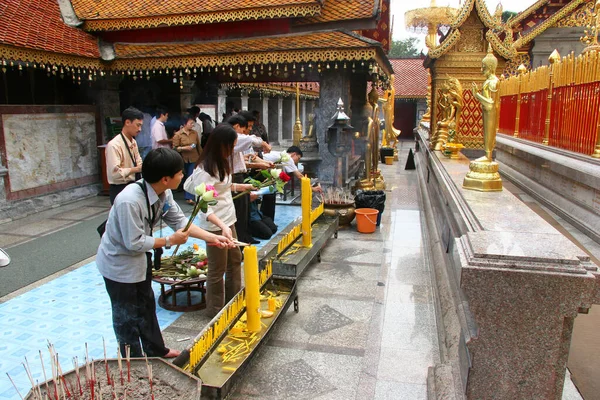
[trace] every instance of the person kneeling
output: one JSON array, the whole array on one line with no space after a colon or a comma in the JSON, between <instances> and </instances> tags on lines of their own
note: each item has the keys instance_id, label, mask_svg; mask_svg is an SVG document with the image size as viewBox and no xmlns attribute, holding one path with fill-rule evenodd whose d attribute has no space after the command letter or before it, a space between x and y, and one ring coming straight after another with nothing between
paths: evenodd
<instances>
[{"instance_id":1,"label":"person kneeling","mask_svg":"<svg viewBox=\"0 0 600 400\"><path fill-rule=\"evenodd\" d=\"M250 193L250 206L249 231L252 236L261 239L269 239L276 233L278 228L271 218L263 215L258 206L258 195L254 193Z\"/></svg>"}]
</instances>

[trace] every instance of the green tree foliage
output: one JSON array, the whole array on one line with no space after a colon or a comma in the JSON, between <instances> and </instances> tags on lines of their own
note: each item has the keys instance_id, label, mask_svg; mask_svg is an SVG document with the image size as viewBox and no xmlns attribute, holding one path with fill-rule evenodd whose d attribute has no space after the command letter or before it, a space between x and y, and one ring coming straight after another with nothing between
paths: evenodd
<instances>
[{"instance_id":1,"label":"green tree foliage","mask_svg":"<svg viewBox=\"0 0 600 400\"><path fill-rule=\"evenodd\" d=\"M405 38L407 39L392 40L388 57L393 58L403 58L414 57L419 56L420 52L417 48L417 38Z\"/></svg>"},{"instance_id":2,"label":"green tree foliage","mask_svg":"<svg viewBox=\"0 0 600 400\"><path fill-rule=\"evenodd\" d=\"M517 12L509 11L503 11L502 14L502 22L506 22L512 17L516 16L517 14Z\"/></svg>"}]
</instances>

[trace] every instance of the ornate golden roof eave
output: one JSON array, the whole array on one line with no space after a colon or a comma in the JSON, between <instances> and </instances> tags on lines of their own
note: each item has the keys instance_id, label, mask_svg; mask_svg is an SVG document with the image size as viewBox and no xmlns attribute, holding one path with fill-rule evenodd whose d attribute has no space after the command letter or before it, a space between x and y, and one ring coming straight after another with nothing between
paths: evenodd
<instances>
[{"instance_id":1,"label":"ornate golden roof eave","mask_svg":"<svg viewBox=\"0 0 600 400\"><path fill-rule=\"evenodd\" d=\"M152 16L148 17L108 19L86 20L83 25L83 29L87 31L107 31L137 29L152 28L164 26L175 26L218 23L223 22L235 22L251 20L287 18L293 18L318 15L321 11L321 5L304 4L302 5L288 5L265 8L232 10L230 11L187 14Z\"/></svg>"},{"instance_id":2,"label":"ornate golden roof eave","mask_svg":"<svg viewBox=\"0 0 600 400\"><path fill-rule=\"evenodd\" d=\"M525 35L520 37L514 42L512 46L515 50L522 47L530 42L547 29L552 27L560 20L572 12L578 7L582 4L588 0L572 0L571 2L564 6L561 10L557 12L540 24L536 26L529 32Z\"/></svg>"},{"instance_id":3,"label":"ornate golden roof eave","mask_svg":"<svg viewBox=\"0 0 600 400\"><path fill-rule=\"evenodd\" d=\"M489 12L485 3L485 0L476 0L476 4L475 2L477 12L480 19L487 28L492 29L503 30L502 22L495 19Z\"/></svg>"},{"instance_id":4,"label":"ornate golden roof eave","mask_svg":"<svg viewBox=\"0 0 600 400\"><path fill-rule=\"evenodd\" d=\"M508 60L513 59L517 54L516 48L513 46L508 47L504 45L504 44L494 32L491 28L486 33L486 38L492 47L499 55Z\"/></svg>"},{"instance_id":5,"label":"ornate golden roof eave","mask_svg":"<svg viewBox=\"0 0 600 400\"><path fill-rule=\"evenodd\" d=\"M459 29L453 29L446 37L442 43L437 47L428 51L428 57L432 59L436 59L440 57L450 50L458 41L461 35Z\"/></svg>"},{"instance_id":6,"label":"ornate golden roof eave","mask_svg":"<svg viewBox=\"0 0 600 400\"><path fill-rule=\"evenodd\" d=\"M292 95L296 95L296 86L284 86L265 84L254 84L236 83L235 85L237 88L244 89L249 91L256 90L260 92L263 91L267 91L279 94ZM320 95L319 91L310 90L306 89L300 89L299 91L301 96L308 98L314 99L319 98Z\"/></svg>"},{"instance_id":7,"label":"ornate golden roof eave","mask_svg":"<svg viewBox=\"0 0 600 400\"><path fill-rule=\"evenodd\" d=\"M457 13L454 21L450 25L451 28L457 28L461 26L466 20L470 14L475 4L475 0L466 0L462 6Z\"/></svg>"},{"instance_id":8,"label":"ornate golden roof eave","mask_svg":"<svg viewBox=\"0 0 600 400\"><path fill-rule=\"evenodd\" d=\"M550 0L538 0L533 4L529 7L518 14L513 18L509 21L508 25L509 27L513 27L518 24L533 13L534 12L541 7L550 2Z\"/></svg>"},{"instance_id":9,"label":"ornate golden roof eave","mask_svg":"<svg viewBox=\"0 0 600 400\"><path fill-rule=\"evenodd\" d=\"M206 67L224 67L237 66L241 64L251 65L268 64L312 63L334 61L363 61L376 60L378 56L377 48L372 47L367 48L345 49L319 49L284 51L278 51L226 54L215 55L163 57L118 59L115 60L105 69L115 71L142 70Z\"/></svg>"},{"instance_id":10,"label":"ornate golden roof eave","mask_svg":"<svg viewBox=\"0 0 600 400\"><path fill-rule=\"evenodd\" d=\"M67 54L55 53L42 50L38 50L12 46L3 44L0 44L0 60L4 60L8 62L28 64L51 65L57 67L64 67L94 70L102 70L105 64L98 58L76 56Z\"/></svg>"}]
</instances>

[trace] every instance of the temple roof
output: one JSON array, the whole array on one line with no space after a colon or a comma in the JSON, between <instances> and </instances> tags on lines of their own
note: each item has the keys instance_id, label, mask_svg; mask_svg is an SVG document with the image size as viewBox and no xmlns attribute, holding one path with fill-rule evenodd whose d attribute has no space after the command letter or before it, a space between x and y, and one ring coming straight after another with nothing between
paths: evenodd
<instances>
[{"instance_id":1,"label":"temple roof","mask_svg":"<svg viewBox=\"0 0 600 400\"><path fill-rule=\"evenodd\" d=\"M390 59L394 72L395 78L394 85L396 98L425 98L427 95L428 77L428 73L423 64L423 58L412 58L410 59Z\"/></svg>"},{"instance_id":2,"label":"temple roof","mask_svg":"<svg viewBox=\"0 0 600 400\"><path fill-rule=\"evenodd\" d=\"M26 0L8 0L0 3L0 52L0 58L30 62L46 62L49 58L56 64L67 64L77 66L100 66L100 55L97 38L76 28L68 26L63 22L57 1L45 0L32 1Z\"/></svg>"},{"instance_id":3,"label":"temple roof","mask_svg":"<svg viewBox=\"0 0 600 400\"><path fill-rule=\"evenodd\" d=\"M335 21L339 21L359 19L366 19L376 17L379 11L381 0L323 0L323 5L320 13L311 17L304 17L295 22L296 25L313 24L323 23Z\"/></svg>"},{"instance_id":4,"label":"temple roof","mask_svg":"<svg viewBox=\"0 0 600 400\"><path fill-rule=\"evenodd\" d=\"M114 48L116 57L109 68L117 70L206 67L248 65L271 65L291 63L311 63L335 61L358 61L377 60L387 73L391 74L391 68L379 43L348 31L334 30L314 33L291 34L243 39L204 41L195 43L139 44L125 43L115 43Z\"/></svg>"},{"instance_id":5,"label":"temple roof","mask_svg":"<svg viewBox=\"0 0 600 400\"><path fill-rule=\"evenodd\" d=\"M319 0L240 0L236 1L226 0L159 0L151 2L147 0L71 0L75 13L80 19L85 21L84 30L113 30L167 26L188 25L202 23L228 22L263 19L298 17L315 15L321 11L321 5Z\"/></svg>"},{"instance_id":6,"label":"temple roof","mask_svg":"<svg viewBox=\"0 0 600 400\"><path fill-rule=\"evenodd\" d=\"M125 30L129 29L216 23L283 18L293 18L292 25L299 26L344 21L370 19L377 17L380 7L380 0L237 0L157 0L153 1L143 0L70 0L77 17L84 22L83 29L91 31Z\"/></svg>"},{"instance_id":7,"label":"temple roof","mask_svg":"<svg viewBox=\"0 0 600 400\"><path fill-rule=\"evenodd\" d=\"M528 8L514 17L507 23L501 23L501 17L502 9L498 7L493 15L488 11L484 0L466 0L461 7L450 25L450 30L438 47L434 48L429 51L428 57L434 59L439 58L457 44L461 36L461 28L469 16L474 10L486 29L485 38L499 55L508 60L515 59L521 49L550 27L556 26L559 22L580 9L588 3L594 3L590 0L539 0Z\"/></svg>"}]
</instances>

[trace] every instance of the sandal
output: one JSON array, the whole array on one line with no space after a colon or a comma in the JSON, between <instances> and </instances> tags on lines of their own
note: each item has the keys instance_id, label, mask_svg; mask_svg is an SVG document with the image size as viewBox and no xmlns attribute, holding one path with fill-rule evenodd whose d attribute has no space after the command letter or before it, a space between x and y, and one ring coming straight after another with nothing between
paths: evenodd
<instances>
[{"instance_id":1,"label":"sandal","mask_svg":"<svg viewBox=\"0 0 600 400\"><path fill-rule=\"evenodd\" d=\"M192 200L191 199L187 199L186 202L187 204L191 205L195 205L195 202Z\"/></svg>"}]
</instances>

